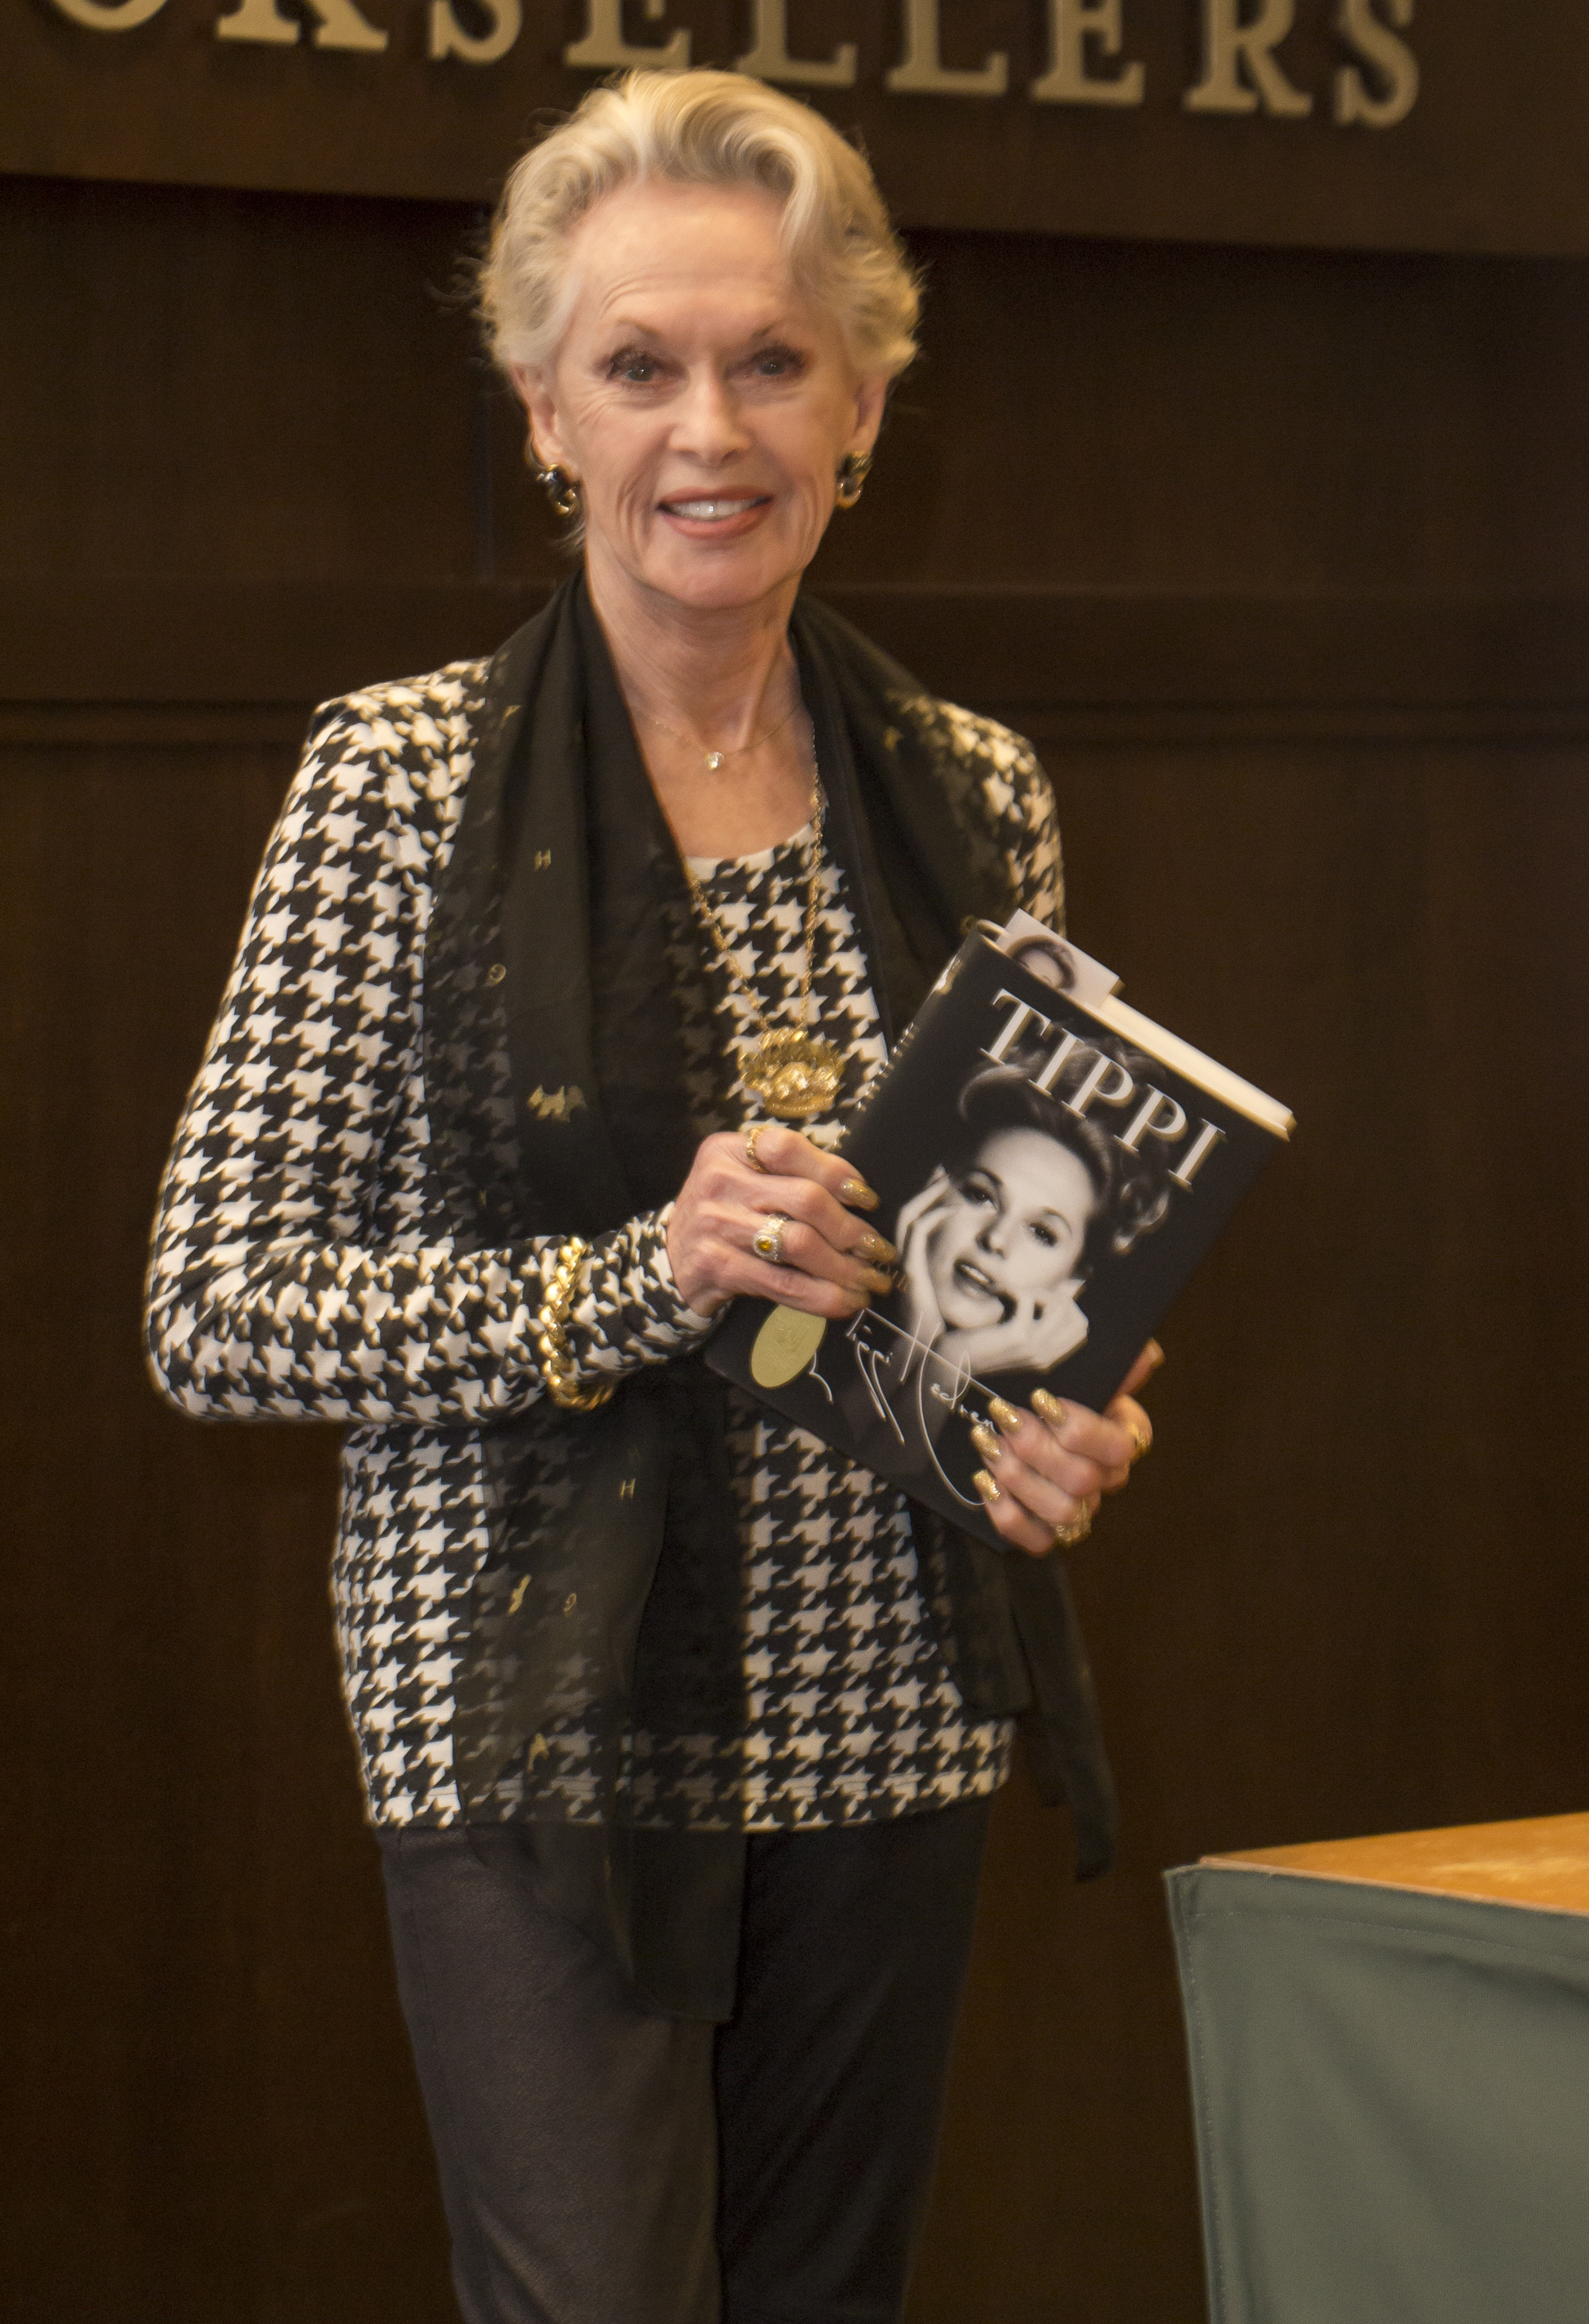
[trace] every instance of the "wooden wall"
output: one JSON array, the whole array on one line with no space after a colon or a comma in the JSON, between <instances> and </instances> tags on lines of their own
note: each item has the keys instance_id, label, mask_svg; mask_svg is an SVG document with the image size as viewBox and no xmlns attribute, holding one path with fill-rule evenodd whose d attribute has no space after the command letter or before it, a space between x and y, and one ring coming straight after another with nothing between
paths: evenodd
<instances>
[{"instance_id":1,"label":"wooden wall","mask_svg":"<svg viewBox=\"0 0 1589 2324\"><path fill-rule=\"evenodd\" d=\"M1155 1453L1075 1563L1125 1795L1124 1860L1107 1885L1068 1886L1062 1830L1018 1784L1002 1804L940 2180L911 2324L1195 2324L1203 2304L1183 2053L1159 1872L1204 1850L1585 1804L1583 1352L1589 693L1589 275L1579 263L1394 258L937 235L919 243L931 276L928 359L901 391L873 483L823 553L825 586L941 689L1003 712L1039 739L1060 790L1077 938L1126 974L1128 994L1289 1102L1301 1131L1167 1328ZM335 1447L320 1431L199 1429L156 1406L140 1368L138 1277L157 1174L309 705L329 691L494 643L558 569L509 423L448 294L470 215L441 207L0 182L0 438L11 452L0 518L0 944L4 974L6 1874L5 1989L14 2052L4 2173L14 2313L75 2324L423 2324L448 2314L442 2235L334 1680L325 1597Z\"/></svg>"}]
</instances>

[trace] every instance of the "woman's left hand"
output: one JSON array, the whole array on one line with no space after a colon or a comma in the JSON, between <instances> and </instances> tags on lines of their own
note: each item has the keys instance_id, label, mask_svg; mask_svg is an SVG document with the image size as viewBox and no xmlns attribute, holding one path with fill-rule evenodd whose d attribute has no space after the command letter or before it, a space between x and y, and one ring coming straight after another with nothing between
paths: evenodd
<instances>
[{"instance_id":1,"label":"woman's left hand","mask_svg":"<svg viewBox=\"0 0 1589 2324\"><path fill-rule=\"evenodd\" d=\"M1008 1543L1036 1557L1045 1556L1068 1536L1073 1542L1082 1538L1104 1496L1126 1485L1132 1464L1152 1443L1151 1425L1134 1393L1164 1359L1156 1342L1150 1342L1104 1415L1037 1391L1031 1411L1021 1412L1000 1400L993 1406L997 1430L976 1431L975 1441L985 1463L976 1480L993 1524Z\"/></svg>"}]
</instances>

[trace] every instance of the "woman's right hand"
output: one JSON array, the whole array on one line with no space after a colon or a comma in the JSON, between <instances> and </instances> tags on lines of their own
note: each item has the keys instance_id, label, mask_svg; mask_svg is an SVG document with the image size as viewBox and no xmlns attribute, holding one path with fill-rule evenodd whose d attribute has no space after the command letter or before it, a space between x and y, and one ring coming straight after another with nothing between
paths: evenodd
<instances>
[{"instance_id":1,"label":"woman's right hand","mask_svg":"<svg viewBox=\"0 0 1589 2324\"><path fill-rule=\"evenodd\" d=\"M748 1158L745 1130L715 1134L703 1141L675 1204L668 1235L668 1251L677 1287L696 1314L710 1314L741 1294L759 1296L832 1319L849 1317L893 1287L892 1276L881 1270L897 1257L892 1246L855 1213L875 1207L877 1198L846 1164L784 1124L755 1124L755 1166ZM753 1240L775 1213L788 1220L782 1237L783 1264L776 1265L756 1254Z\"/></svg>"}]
</instances>

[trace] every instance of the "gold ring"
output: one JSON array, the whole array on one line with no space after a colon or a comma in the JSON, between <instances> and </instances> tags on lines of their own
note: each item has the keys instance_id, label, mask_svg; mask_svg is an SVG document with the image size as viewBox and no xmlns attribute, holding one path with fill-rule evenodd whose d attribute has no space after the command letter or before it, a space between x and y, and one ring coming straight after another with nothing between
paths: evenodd
<instances>
[{"instance_id":1,"label":"gold ring","mask_svg":"<svg viewBox=\"0 0 1589 2324\"><path fill-rule=\"evenodd\" d=\"M1090 1535L1093 1521L1092 1513L1084 1505L1076 1519L1067 1526L1055 1526L1051 1545L1052 1548L1067 1548L1077 1545Z\"/></svg>"},{"instance_id":2,"label":"gold ring","mask_svg":"<svg viewBox=\"0 0 1589 2324\"><path fill-rule=\"evenodd\" d=\"M774 1266L781 1267L784 1263L783 1250L783 1234L790 1222L785 1214L774 1213L768 1215L762 1227L753 1238L753 1246L755 1252Z\"/></svg>"},{"instance_id":3,"label":"gold ring","mask_svg":"<svg viewBox=\"0 0 1589 2324\"><path fill-rule=\"evenodd\" d=\"M745 1133L744 1143L746 1160L750 1167L756 1171L765 1173L765 1167L759 1162L756 1153L756 1141L762 1133L769 1125L764 1121L756 1121L750 1126Z\"/></svg>"}]
</instances>

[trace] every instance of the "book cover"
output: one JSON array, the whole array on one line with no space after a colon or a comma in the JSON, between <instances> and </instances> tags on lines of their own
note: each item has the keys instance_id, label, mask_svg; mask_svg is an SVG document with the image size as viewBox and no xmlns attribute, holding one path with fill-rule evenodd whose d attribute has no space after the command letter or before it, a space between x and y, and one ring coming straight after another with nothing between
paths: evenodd
<instances>
[{"instance_id":1,"label":"book cover","mask_svg":"<svg viewBox=\"0 0 1589 2324\"><path fill-rule=\"evenodd\" d=\"M1022 913L1004 929L972 933L938 982L838 1148L882 1198L872 1222L901 1251L897 1288L849 1322L832 1322L762 1300L737 1300L706 1352L710 1365L799 1425L1002 1549L971 1478L982 1462L970 1437L995 1394L1023 1406L1036 1387L1101 1409L1293 1122L1284 1107L1122 1002L1114 975Z\"/></svg>"}]
</instances>

